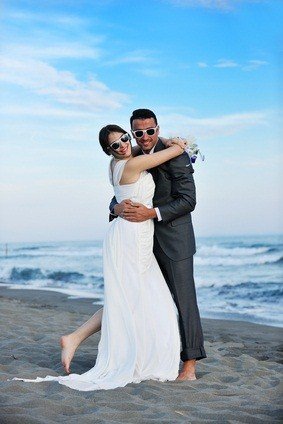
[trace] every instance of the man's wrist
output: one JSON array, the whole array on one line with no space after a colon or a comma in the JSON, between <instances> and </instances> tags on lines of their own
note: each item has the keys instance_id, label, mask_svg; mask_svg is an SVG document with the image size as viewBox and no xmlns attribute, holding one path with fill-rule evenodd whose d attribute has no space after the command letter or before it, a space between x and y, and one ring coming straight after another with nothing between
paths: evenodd
<instances>
[{"instance_id":1,"label":"man's wrist","mask_svg":"<svg viewBox=\"0 0 283 424\"><path fill-rule=\"evenodd\" d=\"M157 218L157 214L155 208L151 208L150 210L149 208L149 219L152 219Z\"/></svg>"}]
</instances>

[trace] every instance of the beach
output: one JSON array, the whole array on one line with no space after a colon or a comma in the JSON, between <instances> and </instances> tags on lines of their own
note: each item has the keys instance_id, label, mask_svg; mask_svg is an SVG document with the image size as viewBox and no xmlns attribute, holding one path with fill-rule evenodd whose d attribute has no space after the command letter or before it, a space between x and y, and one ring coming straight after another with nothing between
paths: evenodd
<instances>
[{"instance_id":1,"label":"beach","mask_svg":"<svg viewBox=\"0 0 283 424\"><path fill-rule=\"evenodd\" d=\"M90 317L100 306L93 304L94 299L70 299L67 295L51 291L28 289L12 289L0 286L0 307L1 313L0 344L1 356L0 379L1 395L0 423L7 424L56 423L60 422L75 423L203 423L267 423L280 422L280 376L282 372L280 345L283 329L241 321L213 319L202 319L207 358L197 362L197 381L159 383L153 380L108 391L81 392L70 389L55 382L29 383L18 381L6 381L15 377L32 378L49 375L65 375L60 360L60 351L59 340L61 335L69 333ZM80 374L90 369L95 363L100 333L91 337L80 346L73 360L71 371Z\"/></svg>"}]
</instances>

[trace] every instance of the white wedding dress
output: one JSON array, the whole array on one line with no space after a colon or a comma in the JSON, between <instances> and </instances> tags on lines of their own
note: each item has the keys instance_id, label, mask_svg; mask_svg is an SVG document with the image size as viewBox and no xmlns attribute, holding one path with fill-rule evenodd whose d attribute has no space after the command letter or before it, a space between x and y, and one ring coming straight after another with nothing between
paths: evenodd
<instances>
[{"instance_id":1,"label":"white wedding dress","mask_svg":"<svg viewBox=\"0 0 283 424\"><path fill-rule=\"evenodd\" d=\"M29 382L56 381L73 389L84 391L122 387L130 383L137 383L149 379L162 381L175 380L178 375L178 370L180 358L180 339L178 325L177 310L169 290L153 253L153 237L154 225L152 219L139 223L130 222L118 217L109 224L109 228L104 241L103 252L104 292L105 300L102 321L101 337L98 347L98 354L95 366L83 374L70 374L66 376L48 376L44 378L28 379L16 378L12 379ZM142 203L151 208L155 185L150 173L142 172L137 182L125 185L118 185L126 162L122 160L116 163L113 172L113 181L110 168L110 178L113 185L116 198L118 202L127 199Z\"/></svg>"}]
</instances>

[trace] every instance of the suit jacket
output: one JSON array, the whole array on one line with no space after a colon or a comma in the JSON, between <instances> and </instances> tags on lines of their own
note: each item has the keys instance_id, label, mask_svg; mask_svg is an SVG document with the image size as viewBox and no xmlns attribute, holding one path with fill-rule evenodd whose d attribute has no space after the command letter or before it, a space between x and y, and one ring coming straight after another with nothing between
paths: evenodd
<instances>
[{"instance_id":1,"label":"suit jacket","mask_svg":"<svg viewBox=\"0 0 283 424\"><path fill-rule=\"evenodd\" d=\"M156 186L153 201L153 206L159 208L162 219L162 221L154 220L155 228L155 236L165 254L171 259L175 261L186 259L194 254L196 250L195 245L195 240L191 217L191 213L194 209L196 204L196 193L193 175L193 168L187 153L183 154L149 170L153 177ZM166 148L160 139L159 139L154 150L156 152ZM110 205L110 210L112 210L117 201L114 196Z\"/></svg>"}]
</instances>

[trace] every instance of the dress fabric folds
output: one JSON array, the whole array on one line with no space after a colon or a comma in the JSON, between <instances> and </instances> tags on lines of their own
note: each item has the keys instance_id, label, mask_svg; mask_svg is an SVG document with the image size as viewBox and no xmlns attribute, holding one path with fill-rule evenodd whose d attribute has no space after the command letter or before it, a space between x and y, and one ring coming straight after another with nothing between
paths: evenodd
<instances>
[{"instance_id":1,"label":"dress fabric folds","mask_svg":"<svg viewBox=\"0 0 283 424\"><path fill-rule=\"evenodd\" d=\"M98 355L95 365L88 371L80 375L72 373L66 376L47 376L43 378L29 379L17 378L13 379L31 382L55 381L70 388L82 391L89 391L103 389L113 389L117 387L123 387L130 383L138 383L148 379L163 381L175 380L178 374L180 355L180 340L177 311L169 290L153 253L153 240L154 224L151 219L141 223L129 222L119 217L110 223L103 245L104 301L104 306L102 320L101 337L98 347ZM144 171L135 183L124 185L119 184L126 161L122 159L114 164L113 175L109 166L109 175L118 203L127 198L151 207L155 186L151 174Z\"/></svg>"}]
</instances>

